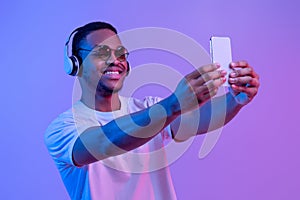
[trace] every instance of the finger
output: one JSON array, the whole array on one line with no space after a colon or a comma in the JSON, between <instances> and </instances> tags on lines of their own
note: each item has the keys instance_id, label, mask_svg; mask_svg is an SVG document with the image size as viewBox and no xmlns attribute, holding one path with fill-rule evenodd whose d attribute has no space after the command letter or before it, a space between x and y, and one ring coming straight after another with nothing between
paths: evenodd
<instances>
[{"instance_id":1,"label":"finger","mask_svg":"<svg viewBox=\"0 0 300 200\"><path fill-rule=\"evenodd\" d=\"M202 103L209 99L217 94L218 89L226 80L226 78L225 77L221 77L223 78L216 79L207 83L206 85L203 85L194 89L195 92L199 103Z\"/></svg>"},{"instance_id":2,"label":"finger","mask_svg":"<svg viewBox=\"0 0 300 200\"><path fill-rule=\"evenodd\" d=\"M235 90L233 91L238 93L242 92L246 93L249 98L251 99L257 94L258 90L258 88L256 87L249 87L234 85L232 85L232 89Z\"/></svg>"},{"instance_id":3,"label":"finger","mask_svg":"<svg viewBox=\"0 0 300 200\"><path fill-rule=\"evenodd\" d=\"M209 72L204 74L196 79L195 86L199 86L212 80L219 79L225 77L226 73L227 74L226 70L216 70L218 71Z\"/></svg>"},{"instance_id":4,"label":"finger","mask_svg":"<svg viewBox=\"0 0 300 200\"><path fill-rule=\"evenodd\" d=\"M256 78L258 80L260 79L259 75L254 70L252 70L252 74L254 78ZM253 68L252 68L253 69Z\"/></svg>"},{"instance_id":5,"label":"finger","mask_svg":"<svg viewBox=\"0 0 300 200\"><path fill-rule=\"evenodd\" d=\"M254 70L253 67L252 67L248 65L249 66L245 68L233 69L234 71L229 74L229 77L235 77L248 75L259 80L260 77L259 76Z\"/></svg>"},{"instance_id":6,"label":"finger","mask_svg":"<svg viewBox=\"0 0 300 200\"><path fill-rule=\"evenodd\" d=\"M248 83L249 87L254 87L258 88L260 85L259 79L257 78L252 78L250 82Z\"/></svg>"},{"instance_id":7,"label":"finger","mask_svg":"<svg viewBox=\"0 0 300 200\"><path fill-rule=\"evenodd\" d=\"M201 96L203 96L203 98L208 99L209 99L216 95L218 90L218 88L214 88L213 90L209 91Z\"/></svg>"},{"instance_id":8,"label":"finger","mask_svg":"<svg viewBox=\"0 0 300 200\"><path fill-rule=\"evenodd\" d=\"M219 68L220 68L220 65L216 63L217 64L213 64L205 65L201 67L200 67L189 74L185 76L188 80L195 79L208 72L214 71Z\"/></svg>"},{"instance_id":9,"label":"finger","mask_svg":"<svg viewBox=\"0 0 300 200\"><path fill-rule=\"evenodd\" d=\"M210 91L216 88L218 88L223 84L226 82L226 78L225 77L221 77L221 78L213 80L207 83L207 87L209 91L210 89Z\"/></svg>"},{"instance_id":10,"label":"finger","mask_svg":"<svg viewBox=\"0 0 300 200\"><path fill-rule=\"evenodd\" d=\"M229 77L236 77L248 75L254 76L253 71L253 69L249 67L248 68L234 69L234 71L229 74Z\"/></svg>"},{"instance_id":11,"label":"finger","mask_svg":"<svg viewBox=\"0 0 300 200\"><path fill-rule=\"evenodd\" d=\"M243 76L245 77L230 78L228 79L230 80L228 80L230 84L243 85L245 85L251 82L252 81L252 77L248 76Z\"/></svg>"},{"instance_id":12,"label":"finger","mask_svg":"<svg viewBox=\"0 0 300 200\"><path fill-rule=\"evenodd\" d=\"M197 96L198 102L200 104L201 104L207 101L217 94L218 89L216 87L215 89L210 91L206 91L205 93L202 93Z\"/></svg>"},{"instance_id":13,"label":"finger","mask_svg":"<svg viewBox=\"0 0 300 200\"><path fill-rule=\"evenodd\" d=\"M247 61L239 61L237 62L231 62L230 64L230 68L234 69L235 68L245 68L249 67L252 68L248 63Z\"/></svg>"},{"instance_id":14,"label":"finger","mask_svg":"<svg viewBox=\"0 0 300 200\"><path fill-rule=\"evenodd\" d=\"M230 83L228 84L233 84L241 86L244 85L244 87L247 83L248 87L259 87L259 82L257 78L253 78L249 76L244 76L246 77L229 78L228 82Z\"/></svg>"}]
</instances>

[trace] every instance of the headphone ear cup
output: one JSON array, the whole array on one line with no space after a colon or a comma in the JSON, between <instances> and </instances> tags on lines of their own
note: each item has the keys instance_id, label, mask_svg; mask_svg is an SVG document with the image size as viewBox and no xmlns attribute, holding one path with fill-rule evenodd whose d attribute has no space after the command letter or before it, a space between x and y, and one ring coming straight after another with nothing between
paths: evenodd
<instances>
[{"instance_id":1,"label":"headphone ear cup","mask_svg":"<svg viewBox=\"0 0 300 200\"><path fill-rule=\"evenodd\" d=\"M78 58L75 56L73 55L68 58L71 60L73 68L72 66L72 70L70 74L68 75L76 76L78 75L80 67L80 62Z\"/></svg>"},{"instance_id":2,"label":"headphone ear cup","mask_svg":"<svg viewBox=\"0 0 300 200\"><path fill-rule=\"evenodd\" d=\"M69 57L67 53L67 45L65 48L64 65L64 71L69 75L74 76L78 75L79 70L80 66L80 61L77 57L73 55Z\"/></svg>"},{"instance_id":3,"label":"headphone ear cup","mask_svg":"<svg viewBox=\"0 0 300 200\"><path fill-rule=\"evenodd\" d=\"M129 74L130 70L130 65L128 61L127 62L127 76Z\"/></svg>"}]
</instances>

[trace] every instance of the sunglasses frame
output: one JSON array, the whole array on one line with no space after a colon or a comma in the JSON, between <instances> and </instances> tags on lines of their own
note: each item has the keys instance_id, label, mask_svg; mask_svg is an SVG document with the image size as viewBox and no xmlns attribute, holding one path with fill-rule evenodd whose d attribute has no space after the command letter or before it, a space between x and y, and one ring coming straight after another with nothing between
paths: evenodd
<instances>
[{"instance_id":1,"label":"sunglasses frame","mask_svg":"<svg viewBox=\"0 0 300 200\"><path fill-rule=\"evenodd\" d=\"M121 62L126 61L128 57L129 53L125 47L123 46L122 45L117 47L117 49L113 49L111 48L107 45L98 45L93 48L94 49L89 49L79 48L78 51L80 51L81 50L95 53L96 56L104 61L106 61L111 57L112 53L113 50L114 52L114 56ZM99 55L101 51L101 48L109 52L109 55L103 55L105 54ZM116 55L116 51L117 52L121 50L119 48L125 49L123 54ZM121 57L125 56L124 57L124 58Z\"/></svg>"}]
</instances>

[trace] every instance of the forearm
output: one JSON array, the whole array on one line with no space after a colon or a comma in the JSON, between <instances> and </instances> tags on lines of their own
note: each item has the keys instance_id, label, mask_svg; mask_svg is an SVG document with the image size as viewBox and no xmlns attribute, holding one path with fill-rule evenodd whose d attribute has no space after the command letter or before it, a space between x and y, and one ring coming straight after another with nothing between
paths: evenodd
<instances>
[{"instance_id":1,"label":"forearm","mask_svg":"<svg viewBox=\"0 0 300 200\"><path fill-rule=\"evenodd\" d=\"M233 119L240 110L243 107L239 104L238 104L230 92L226 93L228 94L222 96L216 97L214 98L202 107L200 109L200 117L205 119L209 119L207 121L203 120L204 121L200 121L198 130L197 134L202 134L220 128L226 124Z\"/></svg>"},{"instance_id":2,"label":"forearm","mask_svg":"<svg viewBox=\"0 0 300 200\"><path fill-rule=\"evenodd\" d=\"M226 105L226 116L225 123L224 125L231 121L238 113L241 109L244 106L238 103L237 102L234 97L229 91L226 95L227 104Z\"/></svg>"},{"instance_id":3,"label":"forearm","mask_svg":"<svg viewBox=\"0 0 300 200\"><path fill-rule=\"evenodd\" d=\"M177 118L171 125L175 140L179 141L183 141L193 136L203 134L220 128L226 124L233 119L240 110L243 107L237 103L230 92L225 95L213 98L198 109L188 113L182 115Z\"/></svg>"},{"instance_id":4,"label":"forearm","mask_svg":"<svg viewBox=\"0 0 300 200\"><path fill-rule=\"evenodd\" d=\"M73 159L77 165L83 165L110 157L125 153L138 147L146 143L154 137L164 128L172 122L180 113L178 107L170 105L176 105L176 99L173 94L171 96L148 108L116 119L103 126L91 127L82 133L75 143L73 150Z\"/></svg>"}]
</instances>

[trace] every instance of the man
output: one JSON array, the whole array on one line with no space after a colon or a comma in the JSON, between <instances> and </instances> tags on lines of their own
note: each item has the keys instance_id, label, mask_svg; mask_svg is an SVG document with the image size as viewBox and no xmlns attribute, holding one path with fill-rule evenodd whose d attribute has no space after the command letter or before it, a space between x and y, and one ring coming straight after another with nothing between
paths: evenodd
<instances>
[{"instance_id":1,"label":"man","mask_svg":"<svg viewBox=\"0 0 300 200\"><path fill-rule=\"evenodd\" d=\"M232 72L228 81L232 88L232 92L220 97L214 98L214 104L222 107L225 97L227 102L225 120L222 121L222 114L211 109L211 98L216 94L219 87L226 81L226 72L219 70L219 64L209 64L201 67L187 75L180 81L175 90L170 96L160 101L156 98L148 97L144 101L131 98L119 97L119 92L130 69L127 60L128 51L123 47L116 30L112 25L102 22L93 22L75 30L72 42L72 56L76 56L80 66L77 72L82 92L81 100L76 102L71 109L63 113L49 125L45 135L45 142L49 151L57 166L71 199L176 199L176 197L166 159L163 155L154 159L148 153L164 148L164 142L169 138L179 141L183 141L195 135L208 132L209 125L211 116L222 123L215 123L212 129L219 128L229 121L238 113L241 108L252 100L258 91L259 83L258 76L246 61L231 63ZM180 121L183 114L197 112L202 116L197 125L197 133L192 133L180 131L180 127L190 125ZM156 170L150 169L154 164L164 162L165 166ZM243 102L237 100L243 94L248 96ZM143 155L135 157L132 153Z\"/></svg>"}]
</instances>

